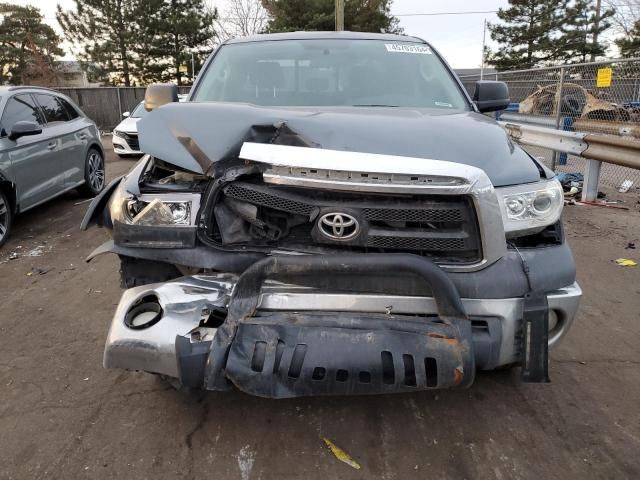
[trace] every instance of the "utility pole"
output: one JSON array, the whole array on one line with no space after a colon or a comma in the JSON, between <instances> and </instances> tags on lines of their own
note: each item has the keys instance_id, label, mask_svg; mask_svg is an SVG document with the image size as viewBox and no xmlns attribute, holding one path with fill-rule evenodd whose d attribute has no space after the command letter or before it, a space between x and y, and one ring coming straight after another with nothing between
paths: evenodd
<instances>
[{"instance_id":1,"label":"utility pole","mask_svg":"<svg viewBox=\"0 0 640 480\"><path fill-rule=\"evenodd\" d=\"M344 0L335 0L335 31L344 31Z\"/></svg>"},{"instance_id":2,"label":"utility pole","mask_svg":"<svg viewBox=\"0 0 640 480\"><path fill-rule=\"evenodd\" d=\"M483 80L485 61L485 51L486 37L486 33L487 23L486 18L484 18L483 27L483 33L481 61L480 80Z\"/></svg>"},{"instance_id":3,"label":"utility pole","mask_svg":"<svg viewBox=\"0 0 640 480\"><path fill-rule=\"evenodd\" d=\"M595 14L594 23L593 40L593 44L594 50L597 45L598 39L598 33L601 14L601 0L596 0ZM590 61L593 62L596 60L595 50L591 52Z\"/></svg>"}]
</instances>

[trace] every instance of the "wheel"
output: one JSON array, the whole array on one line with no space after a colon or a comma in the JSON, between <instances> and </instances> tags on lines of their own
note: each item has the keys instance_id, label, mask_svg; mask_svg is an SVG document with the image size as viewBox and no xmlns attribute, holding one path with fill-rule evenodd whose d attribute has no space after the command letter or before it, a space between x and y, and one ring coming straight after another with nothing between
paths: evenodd
<instances>
[{"instance_id":1,"label":"wheel","mask_svg":"<svg viewBox=\"0 0 640 480\"><path fill-rule=\"evenodd\" d=\"M99 194L103 189L105 185L105 168L104 159L101 152L95 148L91 148L88 152L85 162L85 183L77 189L81 195L91 197Z\"/></svg>"},{"instance_id":2,"label":"wheel","mask_svg":"<svg viewBox=\"0 0 640 480\"><path fill-rule=\"evenodd\" d=\"M0 188L0 247L4 244L8 238L11 228L13 217L12 207L5 193Z\"/></svg>"}]
</instances>

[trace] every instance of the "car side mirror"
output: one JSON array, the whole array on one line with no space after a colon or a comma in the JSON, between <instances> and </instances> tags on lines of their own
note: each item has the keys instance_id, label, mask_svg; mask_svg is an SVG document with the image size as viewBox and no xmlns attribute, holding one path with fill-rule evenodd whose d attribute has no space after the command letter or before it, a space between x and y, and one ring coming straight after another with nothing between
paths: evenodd
<instances>
[{"instance_id":1,"label":"car side mirror","mask_svg":"<svg viewBox=\"0 0 640 480\"><path fill-rule=\"evenodd\" d=\"M147 87L145 93L144 106L146 111L151 111L165 104L178 101L178 90L176 85L171 83L166 83L162 84L152 84Z\"/></svg>"},{"instance_id":2,"label":"car side mirror","mask_svg":"<svg viewBox=\"0 0 640 480\"><path fill-rule=\"evenodd\" d=\"M509 93L507 84L505 82L497 81L480 80L476 82L473 100L480 112L492 112L506 109L510 103Z\"/></svg>"},{"instance_id":3,"label":"car side mirror","mask_svg":"<svg viewBox=\"0 0 640 480\"><path fill-rule=\"evenodd\" d=\"M130 116L130 112L129 111L125 111L127 112L122 113L122 115L125 119L126 118Z\"/></svg>"},{"instance_id":4,"label":"car side mirror","mask_svg":"<svg viewBox=\"0 0 640 480\"><path fill-rule=\"evenodd\" d=\"M31 121L17 121L11 128L8 137L10 140L15 141L20 138L24 136L31 136L36 135L42 133L42 127L38 123Z\"/></svg>"}]
</instances>

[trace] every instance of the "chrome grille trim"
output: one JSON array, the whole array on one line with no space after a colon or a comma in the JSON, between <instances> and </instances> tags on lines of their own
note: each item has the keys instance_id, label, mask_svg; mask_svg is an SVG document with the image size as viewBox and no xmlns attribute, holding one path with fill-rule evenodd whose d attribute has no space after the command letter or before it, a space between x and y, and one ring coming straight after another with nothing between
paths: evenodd
<instances>
[{"instance_id":1,"label":"chrome grille trim","mask_svg":"<svg viewBox=\"0 0 640 480\"><path fill-rule=\"evenodd\" d=\"M452 188L464 188L468 187L469 182L463 178L436 175L387 173L375 172L357 172L351 171L273 166L264 172L263 176L265 183L305 186L324 186L329 189L370 191L391 190L400 189L406 193L409 191L422 192L426 189L447 187Z\"/></svg>"}]
</instances>

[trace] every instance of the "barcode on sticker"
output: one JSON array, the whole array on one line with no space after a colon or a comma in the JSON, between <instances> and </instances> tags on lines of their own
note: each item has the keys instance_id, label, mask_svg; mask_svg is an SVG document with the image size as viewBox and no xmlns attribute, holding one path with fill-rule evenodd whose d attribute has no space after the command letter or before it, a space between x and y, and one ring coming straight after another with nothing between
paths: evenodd
<instances>
[{"instance_id":1,"label":"barcode on sticker","mask_svg":"<svg viewBox=\"0 0 640 480\"><path fill-rule=\"evenodd\" d=\"M429 47L421 45L403 44L385 44L386 50L389 52L403 53L426 54L430 55L432 52Z\"/></svg>"}]
</instances>

